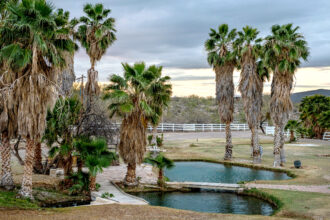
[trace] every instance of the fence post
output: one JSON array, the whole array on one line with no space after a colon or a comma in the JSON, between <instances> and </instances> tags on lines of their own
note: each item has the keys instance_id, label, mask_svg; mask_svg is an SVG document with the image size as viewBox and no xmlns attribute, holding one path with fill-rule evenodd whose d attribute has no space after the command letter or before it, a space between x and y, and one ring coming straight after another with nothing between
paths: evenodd
<instances>
[{"instance_id":1,"label":"fence post","mask_svg":"<svg viewBox=\"0 0 330 220\"><path fill-rule=\"evenodd\" d=\"M211 131L213 131L213 124L211 124Z\"/></svg>"},{"instance_id":2,"label":"fence post","mask_svg":"<svg viewBox=\"0 0 330 220\"><path fill-rule=\"evenodd\" d=\"M205 131L204 127L204 123L202 126L203 133Z\"/></svg>"},{"instance_id":3,"label":"fence post","mask_svg":"<svg viewBox=\"0 0 330 220\"><path fill-rule=\"evenodd\" d=\"M173 122L172 127L172 129L173 133L175 130L174 126L175 126Z\"/></svg>"},{"instance_id":4,"label":"fence post","mask_svg":"<svg viewBox=\"0 0 330 220\"><path fill-rule=\"evenodd\" d=\"M163 122L162 124L162 128L161 126L162 134L164 130Z\"/></svg>"}]
</instances>

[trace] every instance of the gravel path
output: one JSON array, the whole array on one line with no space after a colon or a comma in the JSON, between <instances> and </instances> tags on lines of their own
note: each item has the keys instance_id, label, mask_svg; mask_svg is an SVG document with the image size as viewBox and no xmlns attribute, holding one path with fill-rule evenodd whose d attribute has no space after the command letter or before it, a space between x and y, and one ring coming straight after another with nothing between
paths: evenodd
<instances>
[{"instance_id":1,"label":"gravel path","mask_svg":"<svg viewBox=\"0 0 330 220\"><path fill-rule=\"evenodd\" d=\"M260 184L248 183L244 185L249 188L254 188L273 189L288 190L297 191L310 192L314 192L321 193L330 194L330 185L311 185L307 186L297 185L282 185L264 184Z\"/></svg>"}]
</instances>

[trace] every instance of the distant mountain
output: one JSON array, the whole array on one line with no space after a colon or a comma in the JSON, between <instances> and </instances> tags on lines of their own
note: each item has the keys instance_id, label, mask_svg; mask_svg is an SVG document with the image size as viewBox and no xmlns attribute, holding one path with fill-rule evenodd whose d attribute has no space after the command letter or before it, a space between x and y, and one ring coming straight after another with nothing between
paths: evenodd
<instances>
[{"instance_id":1,"label":"distant mountain","mask_svg":"<svg viewBox=\"0 0 330 220\"><path fill-rule=\"evenodd\" d=\"M301 101L304 97L318 94L319 95L330 96L330 90L322 89L317 89L319 90L314 90L302 92L294 93L291 95L291 99L293 103L297 103L301 102Z\"/></svg>"}]
</instances>

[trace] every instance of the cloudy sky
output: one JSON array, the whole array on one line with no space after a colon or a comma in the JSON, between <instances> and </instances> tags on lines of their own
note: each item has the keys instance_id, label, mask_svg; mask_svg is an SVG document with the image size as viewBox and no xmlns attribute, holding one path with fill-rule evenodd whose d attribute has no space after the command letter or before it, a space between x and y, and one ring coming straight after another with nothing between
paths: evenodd
<instances>
[{"instance_id":1,"label":"cloudy sky","mask_svg":"<svg viewBox=\"0 0 330 220\"><path fill-rule=\"evenodd\" d=\"M293 23L300 26L300 31L305 36L311 51L309 62L303 64L297 72L296 77L294 92L317 89L317 88L330 89L330 0L324 0L210 0L109 0L97 1L89 0L90 3L102 3L112 10L111 15L116 19L117 41L108 49L107 53L97 65L99 73L99 81L106 82L110 74L122 74L121 62L131 62L144 61L148 64L156 64L163 65L165 74L171 76L173 85L174 95L183 96L194 94L202 96L214 96L215 90L214 73L207 63L203 45L208 36L209 28L214 28L223 23L228 23L230 27L240 29L247 24L260 30L260 36L268 36L272 24L280 24ZM87 2L84 0L51 0L55 6L71 11L71 17L79 17L83 15L83 5ZM85 74L90 66L89 59L82 48L75 58L75 71L77 76ZM234 79L236 86L239 79L239 72L235 72ZM265 92L269 93L270 81L265 86Z\"/></svg>"}]
</instances>

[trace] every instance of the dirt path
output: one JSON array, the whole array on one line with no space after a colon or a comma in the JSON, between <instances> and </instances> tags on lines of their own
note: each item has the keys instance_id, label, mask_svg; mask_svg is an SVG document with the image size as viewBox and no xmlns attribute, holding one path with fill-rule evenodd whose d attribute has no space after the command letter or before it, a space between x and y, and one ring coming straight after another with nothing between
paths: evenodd
<instances>
[{"instance_id":1,"label":"dirt path","mask_svg":"<svg viewBox=\"0 0 330 220\"><path fill-rule=\"evenodd\" d=\"M311 185L307 186L297 185L282 185L264 184L260 184L248 183L244 185L249 188L254 188L273 189L288 190L297 191L310 192L314 192L321 193L330 194L330 185Z\"/></svg>"}]
</instances>

